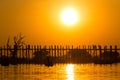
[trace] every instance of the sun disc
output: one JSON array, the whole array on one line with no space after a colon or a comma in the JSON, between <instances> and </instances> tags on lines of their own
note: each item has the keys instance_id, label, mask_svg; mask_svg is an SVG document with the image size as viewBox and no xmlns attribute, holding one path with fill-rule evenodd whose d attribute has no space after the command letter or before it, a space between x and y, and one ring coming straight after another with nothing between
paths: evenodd
<instances>
[{"instance_id":1,"label":"sun disc","mask_svg":"<svg viewBox=\"0 0 120 80\"><path fill-rule=\"evenodd\" d=\"M64 10L61 15L61 19L64 24L71 25L75 24L78 20L78 16L76 11L72 8L68 8Z\"/></svg>"}]
</instances>

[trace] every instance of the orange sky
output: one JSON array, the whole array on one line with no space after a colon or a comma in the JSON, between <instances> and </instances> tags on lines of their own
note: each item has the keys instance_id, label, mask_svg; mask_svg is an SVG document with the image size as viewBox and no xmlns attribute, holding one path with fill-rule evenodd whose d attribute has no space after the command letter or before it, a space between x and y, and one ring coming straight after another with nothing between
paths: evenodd
<instances>
[{"instance_id":1,"label":"orange sky","mask_svg":"<svg viewBox=\"0 0 120 80\"><path fill-rule=\"evenodd\" d=\"M71 44L75 45L82 44L92 44L111 45L109 44L116 45L114 44L120 45L120 39L119 35L120 27L120 1L118 0L0 0L0 45L1 45L5 44L8 37L12 37L17 34L21 32L22 34L26 36L26 40L25 38L27 44L42 44L46 45L59 44ZM67 28L67 25L64 25L61 21L60 16L61 12L67 7L72 7L76 9L79 14L80 18L77 24L73 25L72 29Z\"/></svg>"}]
</instances>

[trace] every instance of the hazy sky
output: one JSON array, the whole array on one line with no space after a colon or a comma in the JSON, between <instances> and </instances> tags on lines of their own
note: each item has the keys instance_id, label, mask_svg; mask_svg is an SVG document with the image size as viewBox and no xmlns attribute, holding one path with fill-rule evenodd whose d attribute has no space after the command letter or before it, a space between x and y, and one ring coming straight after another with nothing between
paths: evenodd
<instances>
[{"instance_id":1,"label":"hazy sky","mask_svg":"<svg viewBox=\"0 0 120 80\"><path fill-rule=\"evenodd\" d=\"M8 37L10 36L11 38L15 35L19 34L20 32L24 35L26 36L25 40L27 44L42 44L46 45L59 44L71 44L75 45L82 44L94 44L111 45L109 44L116 45L114 44L120 45L120 38L119 34L120 30L120 0L0 0L0 45L2 45L6 43ZM78 13L79 17L78 23L77 23L71 27L73 28L71 29L66 25L63 24L60 18L60 15L63 10L68 7L71 7L75 9L79 14Z\"/></svg>"}]
</instances>

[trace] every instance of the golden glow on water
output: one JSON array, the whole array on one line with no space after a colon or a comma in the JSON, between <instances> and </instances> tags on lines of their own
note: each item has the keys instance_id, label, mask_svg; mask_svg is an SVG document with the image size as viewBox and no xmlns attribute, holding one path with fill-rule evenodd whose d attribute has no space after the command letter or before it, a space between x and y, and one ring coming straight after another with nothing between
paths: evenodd
<instances>
[{"instance_id":1,"label":"golden glow on water","mask_svg":"<svg viewBox=\"0 0 120 80\"><path fill-rule=\"evenodd\" d=\"M66 67L67 80L74 80L74 65L72 64L68 64Z\"/></svg>"},{"instance_id":2,"label":"golden glow on water","mask_svg":"<svg viewBox=\"0 0 120 80\"><path fill-rule=\"evenodd\" d=\"M9 65L8 67L4 66L1 66L0 64L0 80L120 80L120 63L116 64L110 65L102 65L86 64L66 64L62 65L64 64L55 65L51 67L49 67L42 65L35 65L31 64L27 65L22 64L14 65Z\"/></svg>"}]
</instances>

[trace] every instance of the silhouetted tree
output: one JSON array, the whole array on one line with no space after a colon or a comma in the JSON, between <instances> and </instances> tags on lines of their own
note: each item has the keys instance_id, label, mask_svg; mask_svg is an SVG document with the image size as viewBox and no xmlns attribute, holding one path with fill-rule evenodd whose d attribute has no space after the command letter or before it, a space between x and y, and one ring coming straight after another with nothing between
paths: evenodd
<instances>
[{"instance_id":1,"label":"silhouetted tree","mask_svg":"<svg viewBox=\"0 0 120 80\"><path fill-rule=\"evenodd\" d=\"M24 36L20 33L20 34L16 36L15 35L13 39L14 41L13 46L14 44L14 49L11 49L10 42L10 38L8 38L7 43L7 48L10 52L13 58L15 58L17 54L18 49L22 47L24 44L25 46L25 43L23 39L26 37Z\"/></svg>"}]
</instances>

